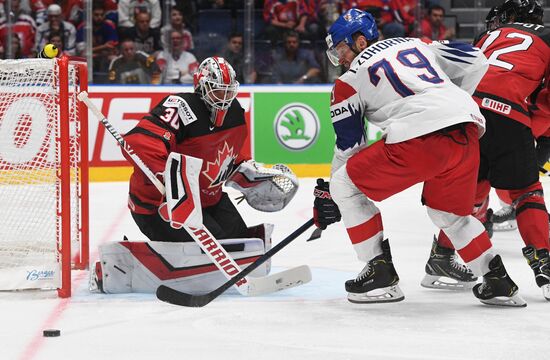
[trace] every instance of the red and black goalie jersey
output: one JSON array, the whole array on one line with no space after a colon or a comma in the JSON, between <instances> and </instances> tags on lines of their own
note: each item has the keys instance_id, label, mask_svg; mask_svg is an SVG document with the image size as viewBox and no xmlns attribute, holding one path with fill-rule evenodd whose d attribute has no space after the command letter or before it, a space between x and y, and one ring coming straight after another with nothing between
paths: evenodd
<instances>
[{"instance_id":1,"label":"red and black goalie jersey","mask_svg":"<svg viewBox=\"0 0 550 360\"><path fill-rule=\"evenodd\" d=\"M249 157L240 154L247 134L244 112L236 98L231 105L222 126L213 128L209 118L211 113L197 93L179 93L166 97L150 111L150 115L144 117L124 138L145 163L157 176L163 173L169 152L176 152L203 159L203 163L199 179L202 207L213 206L219 202L223 183L237 164ZM134 165L134 171L130 180L129 208L137 214L153 214L164 199L159 192L138 167ZM131 162L130 158L123 152L124 156Z\"/></svg>"},{"instance_id":2,"label":"red and black goalie jersey","mask_svg":"<svg viewBox=\"0 0 550 360\"><path fill-rule=\"evenodd\" d=\"M550 60L550 30L541 25L531 24L516 23L504 25L482 36L476 44L484 53L490 65L487 72L479 84L473 96L480 107L503 115L531 127L530 114L528 108L530 95L537 89L543 79L548 79Z\"/></svg>"}]
</instances>

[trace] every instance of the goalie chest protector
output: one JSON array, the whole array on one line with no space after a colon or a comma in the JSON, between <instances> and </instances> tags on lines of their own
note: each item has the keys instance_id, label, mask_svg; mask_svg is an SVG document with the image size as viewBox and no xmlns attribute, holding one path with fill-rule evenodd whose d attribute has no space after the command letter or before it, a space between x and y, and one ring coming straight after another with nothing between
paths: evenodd
<instances>
[{"instance_id":1,"label":"goalie chest protector","mask_svg":"<svg viewBox=\"0 0 550 360\"><path fill-rule=\"evenodd\" d=\"M236 163L248 158L250 156L240 156L247 134L247 129L243 109L237 99L233 100L224 120L223 127L212 127L210 120L210 112L198 93L178 93L165 98L151 111L151 115L146 118L166 128L166 122L162 120L162 116L166 114L166 109L172 105L170 98L174 102L181 101L178 108L179 126L175 131L176 139L176 147L172 151L203 159L203 163L199 179L202 207L208 207L217 204L221 197L221 191L222 185L234 168Z\"/></svg>"}]
</instances>

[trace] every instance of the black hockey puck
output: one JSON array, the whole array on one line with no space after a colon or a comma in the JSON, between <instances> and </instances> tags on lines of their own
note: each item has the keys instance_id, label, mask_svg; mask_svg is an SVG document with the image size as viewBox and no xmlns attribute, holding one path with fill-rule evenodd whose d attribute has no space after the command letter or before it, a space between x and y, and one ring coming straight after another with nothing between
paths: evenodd
<instances>
[{"instance_id":1,"label":"black hockey puck","mask_svg":"<svg viewBox=\"0 0 550 360\"><path fill-rule=\"evenodd\" d=\"M43 330L43 336L46 337L56 337L60 336L60 330L56 329L45 329L47 330Z\"/></svg>"}]
</instances>

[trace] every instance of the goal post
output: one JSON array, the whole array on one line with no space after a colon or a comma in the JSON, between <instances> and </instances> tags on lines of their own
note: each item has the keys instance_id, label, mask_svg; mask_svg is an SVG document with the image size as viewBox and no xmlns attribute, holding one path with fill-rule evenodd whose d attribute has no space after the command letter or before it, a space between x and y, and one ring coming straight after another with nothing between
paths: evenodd
<instances>
[{"instance_id":1,"label":"goal post","mask_svg":"<svg viewBox=\"0 0 550 360\"><path fill-rule=\"evenodd\" d=\"M59 297L69 297L71 293L71 269L87 269L89 260L88 163L88 112L85 106L77 100L78 93L87 89L87 67L85 62L65 57L53 59L0 60L0 290L45 289L58 289Z\"/></svg>"}]
</instances>

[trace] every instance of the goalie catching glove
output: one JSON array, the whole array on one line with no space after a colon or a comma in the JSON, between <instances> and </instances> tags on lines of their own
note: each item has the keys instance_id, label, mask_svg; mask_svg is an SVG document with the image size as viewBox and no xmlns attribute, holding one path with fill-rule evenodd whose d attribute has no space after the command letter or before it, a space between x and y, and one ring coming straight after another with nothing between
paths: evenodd
<instances>
[{"instance_id":1,"label":"goalie catching glove","mask_svg":"<svg viewBox=\"0 0 550 360\"><path fill-rule=\"evenodd\" d=\"M291 200L298 189L298 180L294 173L285 165L281 164L277 164L270 168L265 167L252 160L248 160L241 163L233 173L227 180L225 184L241 192L244 198L251 207L257 210L267 212L274 212L283 209Z\"/></svg>"},{"instance_id":2,"label":"goalie catching glove","mask_svg":"<svg viewBox=\"0 0 550 360\"><path fill-rule=\"evenodd\" d=\"M317 185L314 190L314 204L313 211L314 222L317 227L323 230L329 225L333 223L341 221L341 214L337 205L332 199L329 188L329 183L320 178L317 181Z\"/></svg>"}]
</instances>

